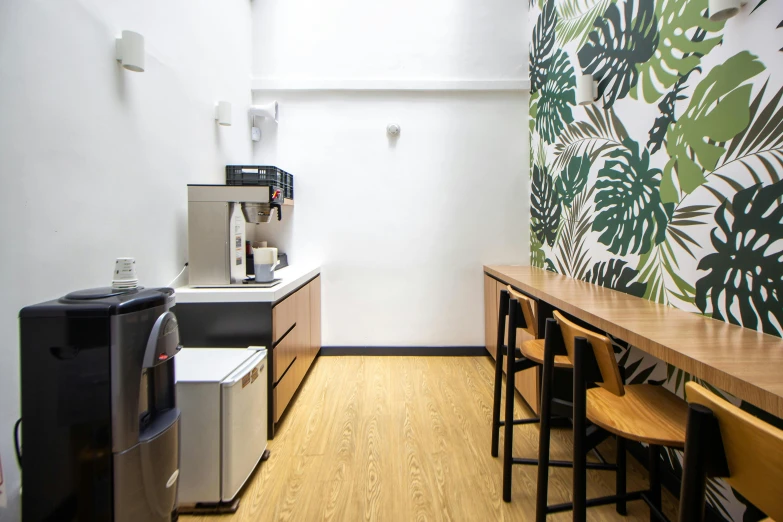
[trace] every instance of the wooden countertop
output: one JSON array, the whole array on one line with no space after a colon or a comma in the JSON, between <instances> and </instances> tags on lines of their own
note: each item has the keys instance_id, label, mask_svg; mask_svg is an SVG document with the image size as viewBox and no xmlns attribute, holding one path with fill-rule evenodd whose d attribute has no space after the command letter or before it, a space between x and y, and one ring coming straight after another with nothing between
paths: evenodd
<instances>
[{"instance_id":1,"label":"wooden countertop","mask_svg":"<svg viewBox=\"0 0 783 522\"><path fill-rule=\"evenodd\" d=\"M483 266L486 273L550 304L638 348L750 403L778 417L783 417L783 339L653 302L597 285L529 266Z\"/></svg>"}]
</instances>

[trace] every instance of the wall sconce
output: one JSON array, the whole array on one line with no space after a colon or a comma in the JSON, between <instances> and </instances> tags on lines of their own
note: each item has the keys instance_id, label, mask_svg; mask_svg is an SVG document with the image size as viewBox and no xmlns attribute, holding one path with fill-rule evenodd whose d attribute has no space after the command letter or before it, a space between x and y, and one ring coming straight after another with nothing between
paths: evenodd
<instances>
[{"instance_id":1,"label":"wall sconce","mask_svg":"<svg viewBox=\"0 0 783 522\"><path fill-rule=\"evenodd\" d=\"M219 101L215 108L215 118L219 125L224 126L231 126L232 122L232 113L231 115L232 106L230 102L224 101Z\"/></svg>"},{"instance_id":2,"label":"wall sconce","mask_svg":"<svg viewBox=\"0 0 783 522\"><path fill-rule=\"evenodd\" d=\"M710 20L718 22L727 20L737 15L742 7L748 3L742 0L709 0L709 6Z\"/></svg>"},{"instance_id":3,"label":"wall sconce","mask_svg":"<svg viewBox=\"0 0 783 522\"><path fill-rule=\"evenodd\" d=\"M276 123L278 122L278 102L275 101L265 105L256 105L250 106L248 113L252 120L253 124L251 130L251 140L257 142L261 140L261 129L255 125L255 116L272 120Z\"/></svg>"},{"instance_id":4,"label":"wall sconce","mask_svg":"<svg viewBox=\"0 0 783 522\"><path fill-rule=\"evenodd\" d=\"M124 30L120 38L116 39L116 60L121 63L122 67L130 71L137 72L144 72L145 58L145 48L143 35L132 31Z\"/></svg>"},{"instance_id":5,"label":"wall sconce","mask_svg":"<svg viewBox=\"0 0 783 522\"><path fill-rule=\"evenodd\" d=\"M585 74L577 77L576 94L576 102L580 105L588 105L594 103L598 98L598 83L592 74Z\"/></svg>"}]
</instances>

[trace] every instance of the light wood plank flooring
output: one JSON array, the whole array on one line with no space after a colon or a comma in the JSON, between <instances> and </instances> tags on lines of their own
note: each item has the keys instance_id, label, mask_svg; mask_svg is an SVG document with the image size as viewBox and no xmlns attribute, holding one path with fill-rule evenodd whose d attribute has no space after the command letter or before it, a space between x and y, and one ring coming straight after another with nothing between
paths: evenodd
<instances>
[{"instance_id":1,"label":"light wood plank flooring","mask_svg":"<svg viewBox=\"0 0 783 522\"><path fill-rule=\"evenodd\" d=\"M236 515L216 517L181 516L182 522L353 521L525 521L534 519L536 466L514 466L512 503L502 502L502 460L490 456L493 361L488 357L319 357L269 447L272 457L258 468L243 491L241 505ZM649 520L649 512L641 500L629 504L629 517L619 517L611 506L588 510L588 520ZM538 425L515 427L514 455L536 457ZM550 472L550 504L570 500L571 469L555 469ZM614 472L589 471L588 497L614 493ZM570 431L561 429L553 432L552 459L570 459ZM645 487L644 469L629 457L628 491ZM519 418L533 415L518 396L516 410ZM664 491L665 510L670 517L674 514L674 499ZM548 517L552 521L571 520L570 512ZM604 455L614 455L608 443L601 448Z\"/></svg>"}]
</instances>

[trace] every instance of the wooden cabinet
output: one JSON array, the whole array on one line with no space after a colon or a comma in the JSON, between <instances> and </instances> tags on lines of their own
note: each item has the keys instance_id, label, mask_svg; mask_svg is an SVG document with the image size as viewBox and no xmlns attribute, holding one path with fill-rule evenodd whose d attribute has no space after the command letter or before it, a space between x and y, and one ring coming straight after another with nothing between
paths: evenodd
<instances>
[{"instance_id":1,"label":"wooden cabinet","mask_svg":"<svg viewBox=\"0 0 783 522\"><path fill-rule=\"evenodd\" d=\"M307 373L320 349L320 275L276 304L272 309L274 373L273 394L273 422L278 422ZM313 342L316 337L319 345L315 348ZM316 326L317 333L313 331Z\"/></svg>"},{"instance_id":2,"label":"wooden cabinet","mask_svg":"<svg viewBox=\"0 0 783 522\"><path fill-rule=\"evenodd\" d=\"M491 356L496 359L497 355L497 335L500 294L507 284L484 274L484 305L485 327L485 339L486 347ZM540 367L532 368L516 374L515 387L519 392L533 411L537 414L539 409L540 397L540 377L539 373ZM518 348L523 342L533 338L526 332L518 329L516 344ZM508 322L506 322L504 344L508 342Z\"/></svg>"},{"instance_id":3,"label":"wooden cabinet","mask_svg":"<svg viewBox=\"0 0 783 522\"><path fill-rule=\"evenodd\" d=\"M310 348L313 358L317 355L321 347L321 279L318 277L310 283Z\"/></svg>"}]
</instances>

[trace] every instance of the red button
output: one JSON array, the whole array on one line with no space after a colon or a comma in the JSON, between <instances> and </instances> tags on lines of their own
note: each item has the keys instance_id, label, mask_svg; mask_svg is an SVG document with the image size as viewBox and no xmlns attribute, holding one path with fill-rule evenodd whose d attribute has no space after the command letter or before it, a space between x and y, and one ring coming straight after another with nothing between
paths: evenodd
<instances>
[{"instance_id":1,"label":"red button","mask_svg":"<svg viewBox=\"0 0 783 522\"><path fill-rule=\"evenodd\" d=\"M160 360L166 360L168 357L168 355L164 354L160 354L158 358Z\"/></svg>"}]
</instances>

